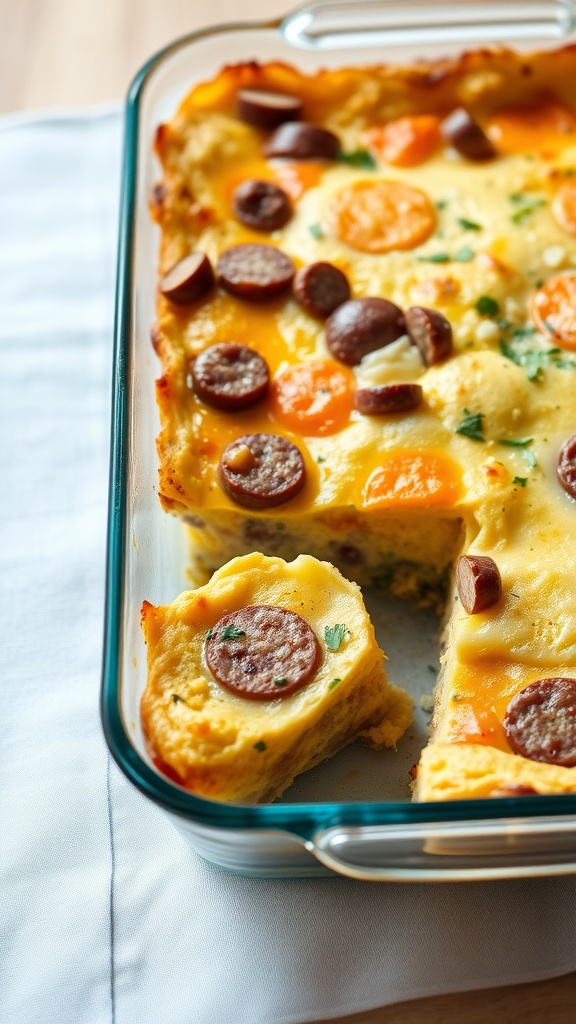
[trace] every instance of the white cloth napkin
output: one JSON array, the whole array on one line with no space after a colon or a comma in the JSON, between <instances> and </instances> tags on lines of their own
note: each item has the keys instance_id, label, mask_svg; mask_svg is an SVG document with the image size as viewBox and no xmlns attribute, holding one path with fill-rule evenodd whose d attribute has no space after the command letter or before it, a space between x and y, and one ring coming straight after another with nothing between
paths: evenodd
<instances>
[{"instance_id":1,"label":"white cloth napkin","mask_svg":"<svg viewBox=\"0 0 576 1024\"><path fill-rule=\"evenodd\" d=\"M161 811L131 787L109 759L101 733L98 708L102 624L110 379L121 122L118 109L84 114L0 121L0 286L2 489L0 547L2 596L0 855L1 859L0 1020L14 1024L283 1024L336 1016L418 996L541 978L576 969L576 878L434 886L360 883L342 878L274 881L238 878L208 864L192 852Z\"/></svg>"}]
</instances>

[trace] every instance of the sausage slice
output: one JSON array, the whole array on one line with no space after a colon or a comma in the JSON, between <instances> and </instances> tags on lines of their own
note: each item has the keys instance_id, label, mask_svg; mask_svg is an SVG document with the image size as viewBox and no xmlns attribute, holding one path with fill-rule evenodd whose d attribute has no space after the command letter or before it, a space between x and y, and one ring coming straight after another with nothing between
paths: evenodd
<instances>
[{"instance_id":1,"label":"sausage slice","mask_svg":"<svg viewBox=\"0 0 576 1024\"><path fill-rule=\"evenodd\" d=\"M482 611L498 602L502 595L502 584L499 570L494 560L490 556L468 555L459 557L456 567L456 584L459 598L467 614L475 614Z\"/></svg>"},{"instance_id":2,"label":"sausage slice","mask_svg":"<svg viewBox=\"0 0 576 1024\"><path fill-rule=\"evenodd\" d=\"M301 453L295 445L280 435L260 433L242 436L229 444L223 451L220 462L220 478L223 488L230 498L243 507L258 509L269 508L283 503L294 497L304 485L306 477L305 464Z\"/></svg>"},{"instance_id":3,"label":"sausage slice","mask_svg":"<svg viewBox=\"0 0 576 1024\"><path fill-rule=\"evenodd\" d=\"M568 767L576 766L576 680L569 678L557 677L538 680L530 684L513 697L508 705L504 719L504 726L508 741L514 752L532 760Z\"/></svg>"},{"instance_id":4,"label":"sausage slice","mask_svg":"<svg viewBox=\"0 0 576 1024\"><path fill-rule=\"evenodd\" d=\"M438 311L422 307L414 307L409 308L406 315L406 327L411 340L419 350L425 365L430 366L442 361L452 355L453 347L452 329L448 320Z\"/></svg>"},{"instance_id":5,"label":"sausage slice","mask_svg":"<svg viewBox=\"0 0 576 1024\"><path fill-rule=\"evenodd\" d=\"M400 308L388 300L374 297L349 300L338 307L326 321L326 339L328 347L333 355L342 362L350 366L358 365L364 356L395 341L407 331L404 315Z\"/></svg>"},{"instance_id":6,"label":"sausage slice","mask_svg":"<svg viewBox=\"0 0 576 1024\"><path fill-rule=\"evenodd\" d=\"M249 301L259 302L271 299L281 294L291 286L295 270L291 259L275 247L259 243L246 243L232 246L221 254L216 268L222 285L228 292Z\"/></svg>"},{"instance_id":7,"label":"sausage slice","mask_svg":"<svg viewBox=\"0 0 576 1024\"><path fill-rule=\"evenodd\" d=\"M191 371L193 387L196 394L209 405L227 411L236 411L254 405L265 396L269 383L269 372L267 364L261 355L247 346L236 343L222 343L208 346L194 361Z\"/></svg>"},{"instance_id":8,"label":"sausage slice","mask_svg":"<svg viewBox=\"0 0 576 1024\"><path fill-rule=\"evenodd\" d=\"M373 415L408 411L415 408L421 403L423 395L422 387L415 383L396 383L398 384L380 385L358 389L355 395L355 408L360 412L366 415Z\"/></svg>"},{"instance_id":9,"label":"sausage slice","mask_svg":"<svg viewBox=\"0 0 576 1024\"><path fill-rule=\"evenodd\" d=\"M565 490L572 498L576 498L576 433L565 442L560 451L558 461L557 471L559 480L562 486Z\"/></svg>"},{"instance_id":10,"label":"sausage slice","mask_svg":"<svg viewBox=\"0 0 576 1024\"><path fill-rule=\"evenodd\" d=\"M496 152L491 142L480 126L464 108L456 108L441 124L441 132L446 141L463 156L472 161L484 161L496 157Z\"/></svg>"},{"instance_id":11,"label":"sausage slice","mask_svg":"<svg viewBox=\"0 0 576 1024\"><path fill-rule=\"evenodd\" d=\"M195 302L206 294L214 286L214 273L208 257L203 252L194 252L178 262L161 280L159 286L161 293L172 302L179 305L185 305Z\"/></svg>"},{"instance_id":12,"label":"sausage slice","mask_svg":"<svg viewBox=\"0 0 576 1024\"><path fill-rule=\"evenodd\" d=\"M243 697L255 700L270 700L289 696L309 682L320 664L321 652L317 637L307 622L299 615L287 609L262 605L252 605L224 615L212 629L205 645L206 660L213 675L226 688Z\"/></svg>"},{"instance_id":13,"label":"sausage slice","mask_svg":"<svg viewBox=\"0 0 576 1024\"><path fill-rule=\"evenodd\" d=\"M340 152L340 142L336 135L329 131L304 122L294 121L282 124L273 133L263 147L263 152L266 157L284 157L296 160L314 159L319 160L336 160Z\"/></svg>"},{"instance_id":14,"label":"sausage slice","mask_svg":"<svg viewBox=\"0 0 576 1024\"><path fill-rule=\"evenodd\" d=\"M350 288L346 275L338 268L329 262L317 262L301 268L297 273L294 282L294 294L296 299L305 310L313 316L324 320L339 306L350 298Z\"/></svg>"},{"instance_id":15,"label":"sausage slice","mask_svg":"<svg viewBox=\"0 0 576 1024\"><path fill-rule=\"evenodd\" d=\"M297 97L265 90L255 89L240 89L237 95L237 109L239 117L246 122L261 129L271 129L286 121L295 121L300 118L302 110L302 101Z\"/></svg>"},{"instance_id":16,"label":"sausage slice","mask_svg":"<svg viewBox=\"0 0 576 1024\"><path fill-rule=\"evenodd\" d=\"M270 232L278 229L284 226L292 215L292 207L288 196L283 190L272 182L255 179L250 179L238 186L234 194L233 203L234 213L241 222L256 230Z\"/></svg>"}]
</instances>

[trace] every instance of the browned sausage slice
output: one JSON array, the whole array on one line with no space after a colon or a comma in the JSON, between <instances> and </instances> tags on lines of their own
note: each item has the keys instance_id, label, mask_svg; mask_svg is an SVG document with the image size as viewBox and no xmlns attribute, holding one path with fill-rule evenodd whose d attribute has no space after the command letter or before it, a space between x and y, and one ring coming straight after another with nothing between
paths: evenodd
<instances>
[{"instance_id":1,"label":"browned sausage slice","mask_svg":"<svg viewBox=\"0 0 576 1024\"><path fill-rule=\"evenodd\" d=\"M576 498L576 433L565 442L561 449L559 454L557 471L559 480L562 486L565 490L572 498Z\"/></svg>"},{"instance_id":2,"label":"browned sausage slice","mask_svg":"<svg viewBox=\"0 0 576 1024\"><path fill-rule=\"evenodd\" d=\"M430 366L442 361L452 355L453 347L452 329L448 320L438 311L422 307L411 307L406 314L406 327L411 340L419 350L425 365Z\"/></svg>"},{"instance_id":3,"label":"browned sausage slice","mask_svg":"<svg viewBox=\"0 0 576 1024\"><path fill-rule=\"evenodd\" d=\"M482 611L498 602L502 595L502 584L499 570L494 560L490 556L464 555L459 558L456 565L456 584L459 598L467 614L475 614Z\"/></svg>"},{"instance_id":4,"label":"browned sausage slice","mask_svg":"<svg viewBox=\"0 0 576 1024\"><path fill-rule=\"evenodd\" d=\"M261 355L247 346L236 343L221 343L207 347L194 361L191 372L194 391L207 404L226 411L236 411L252 406L265 396L269 383L269 372L267 364Z\"/></svg>"},{"instance_id":5,"label":"browned sausage slice","mask_svg":"<svg viewBox=\"0 0 576 1024\"><path fill-rule=\"evenodd\" d=\"M350 298L350 287L346 276L339 268L327 262L317 262L304 267L297 272L294 282L294 294L297 300L309 314L318 318L325 319L339 306Z\"/></svg>"},{"instance_id":6,"label":"browned sausage slice","mask_svg":"<svg viewBox=\"0 0 576 1024\"><path fill-rule=\"evenodd\" d=\"M296 269L290 258L275 247L259 243L246 243L232 246L221 254L217 264L217 271L222 285L228 292L249 301L264 301L280 295L290 287Z\"/></svg>"},{"instance_id":7,"label":"browned sausage slice","mask_svg":"<svg viewBox=\"0 0 576 1024\"><path fill-rule=\"evenodd\" d=\"M355 396L355 408L360 412L366 415L373 415L408 411L415 408L421 403L423 395L422 387L415 383L398 383L386 385L379 385L358 389Z\"/></svg>"},{"instance_id":8,"label":"browned sausage slice","mask_svg":"<svg viewBox=\"0 0 576 1024\"><path fill-rule=\"evenodd\" d=\"M212 629L205 645L206 658L209 668L218 682L238 695L255 700L269 700L289 696L309 682L318 668L321 656L320 646L313 630L301 616L287 609L262 605L252 605L224 615Z\"/></svg>"},{"instance_id":9,"label":"browned sausage slice","mask_svg":"<svg viewBox=\"0 0 576 1024\"><path fill-rule=\"evenodd\" d=\"M162 294L172 302L179 305L186 305L194 302L205 295L214 286L214 273L208 257L203 252L194 252L181 260L161 279L159 287Z\"/></svg>"},{"instance_id":10,"label":"browned sausage slice","mask_svg":"<svg viewBox=\"0 0 576 1024\"><path fill-rule=\"evenodd\" d=\"M255 179L250 179L239 185L234 194L233 205L234 212L240 221L249 227L261 231L273 231L285 226L292 214L292 206L286 193L279 187L271 182Z\"/></svg>"},{"instance_id":11,"label":"browned sausage slice","mask_svg":"<svg viewBox=\"0 0 576 1024\"><path fill-rule=\"evenodd\" d=\"M304 460L298 448L291 442L279 435L261 433L242 436L229 444L223 451L220 462L220 479L225 492L238 504L248 508L263 509L282 504L295 496L304 485L306 477Z\"/></svg>"},{"instance_id":12,"label":"browned sausage slice","mask_svg":"<svg viewBox=\"0 0 576 1024\"><path fill-rule=\"evenodd\" d=\"M336 160L340 152L340 143L337 137L329 131L303 122L295 121L282 124L273 133L263 147L263 152L266 157L284 157L296 160L314 159L321 160Z\"/></svg>"},{"instance_id":13,"label":"browned sausage slice","mask_svg":"<svg viewBox=\"0 0 576 1024\"><path fill-rule=\"evenodd\" d=\"M576 766L576 680L569 678L557 677L538 680L530 684L513 697L508 705L504 719L504 726L509 743L514 752L532 760L568 767Z\"/></svg>"},{"instance_id":14,"label":"browned sausage slice","mask_svg":"<svg viewBox=\"0 0 576 1024\"><path fill-rule=\"evenodd\" d=\"M472 161L482 161L490 159L496 156L496 152L492 144L480 126L464 108L456 108L441 124L441 132L446 141L463 156Z\"/></svg>"},{"instance_id":15,"label":"browned sausage slice","mask_svg":"<svg viewBox=\"0 0 576 1024\"><path fill-rule=\"evenodd\" d=\"M237 110L240 118L253 126L263 129L271 129L286 121L295 121L300 118L302 109L302 101L295 96L257 89L240 89L237 95Z\"/></svg>"},{"instance_id":16,"label":"browned sausage slice","mask_svg":"<svg viewBox=\"0 0 576 1024\"><path fill-rule=\"evenodd\" d=\"M326 339L328 347L333 355L342 362L352 366L359 364L364 356L395 341L406 332L405 316L400 308L386 299L369 297L349 300L338 307L326 322Z\"/></svg>"}]
</instances>

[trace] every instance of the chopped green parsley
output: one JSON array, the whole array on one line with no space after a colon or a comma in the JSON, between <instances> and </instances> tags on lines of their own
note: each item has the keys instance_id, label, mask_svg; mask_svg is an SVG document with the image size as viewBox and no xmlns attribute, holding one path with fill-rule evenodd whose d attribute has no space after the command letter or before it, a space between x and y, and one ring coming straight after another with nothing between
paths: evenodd
<instances>
[{"instance_id":1,"label":"chopped green parsley","mask_svg":"<svg viewBox=\"0 0 576 1024\"><path fill-rule=\"evenodd\" d=\"M377 166L377 162L370 152L360 148L350 152L340 152L338 155L338 162L346 164L353 167L365 170L374 170Z\"/></svg>"},{"instance_id":2,"label":"chopped green parsley","mask_svg":"<svg viewBox=\"0 0 576 1024\"><path fill-rule=\"evenodd\" d=\"M220 632L220 640L233 639L237 639L246 635L245 632L233 624L224 627Z\"/></svg>"},{"instance_id":3,"label":"chopped green parsley","mask_svg":"<svg viewBox=\"0 0 576 1024\"><path fill-rule=\"evenodd\" d=\"M482 421L484 418L484 413L471 413L466 407L463 411L463 417L461 422L456 428L456 433L463 435L477 441L484 442L485 440L482 431Z\"/></svg>"},{"instance_id":4,"label":"chopped green parsley","mask_svg":"<svg viewBox=\"0 0 576 1024\"><path fill-rule=\"evenodd\" d=\"M438 263L445 263L450 262L450 256L446 253L441 252L437 253L434 253L427 256L422 256L416 257L417 261L423 262Z\"/></svg>"},{"instance_id":5,"label":"chopped green parsley","mask_svg":"<svg viewBox=\"0 0 576 1024\"><path fill-rule=\"evenodd\" d=\"M521 452L522 457L527 464L531 468L535 468L537 465L537 460L535 455L533 451L529 449L522 449Z\"/></svg>"},{"instance_id":6,"label":"chopped green parsley","mask_svg":"<svg viewBox=\"0 0 576 1024\"><path fill-rule=\"evenodd\" d=\"M458 223L463 229L477 231L482 230L482 226L476 222L464 217L460 217L456 219Z\"/></svg>"},{"instance_id":7,"label":"chopped green parsley","mask_svg":"<svg viewBox=\"0 0 576 1024\"><path fill-rule=\"evenodd\" d=\"M330 683L328 688L331 690L341 682L341 678L334 678Z\"/></svg>"},{"instance_id":8,"label":"chopped green parsley","mask_svg":"<svg viewBox=\"0 0 576 1024\"><path fill-rule=\"evenodd\" d=\"M519 366L525 369L528 379L533 382L540 379L545 368L551 366L561 369L576 369L576 360L566 356L562 349L555 347L547 349L525 348L522 343L533 330L526 328L516 330L510 342L500 339L500 348L503 355Z\"/></svg>"},{"instance_id":9,"label":"chopped green parsley","mask_svg":"<svg viewBox=\"0 0 576 1024\"><path fill-rule=\"evenodd\" d=\"M511 216L511 221L517 225L521 226L528 217L537 209L545 205L545 200L541 198L527 196L522 194L517 193L509 195L509 201L517 208Z\"/></svg>"},{"instance_id":10,"label":"chopped green parsley","mask_svg":"<svg viewBox=\"0 0 576 1024\"><path fill-rule=\"evenodd\" d=\"M457 262L470 262L474 258L475 254L473 250L469 246L464 246L459 249L453 256L453 260Z\"/></svg>"},{"instance_id":11,"label":"chopped green parsley","mask_svg":"<svg viewBox=\"0 0 576 1024\"><path fill-rule=\"evenodd\" d=\"M333 627L326 626L324 632L324 638L327 646L330 651L335 652L339 649L348 631L345 624L336 623Z\"/></svg>"},{"instance_id":12,"label":"chopped green parsley","mask_svg":"<svg viewBox=\"0 0 576 1024\"><path fill-rule=\"evenodd\" d=\"M256 750L260 751L264 751L266 748L266 743L262 740L256 742L253 746Z\"/></svg>"},{"instance_id":13,"label":"chopped green parsley","mask_svg":"<svg viewBox=\"0 0 576 1024\"><path fill-rule=\"evenodd\" d=\"M310 233L314 239L319 240L324 237L324 233L322 228L320 224L316 222L309 225L308 229Z\"/></svg>"},{"instance_id":14,"label":"chopped green parsley","mask_svg":"<svg viewBox=\"0 0 576 1024\"><path fill-rule=\"evenodd\" d=\"M519 439L499 439L499 443L507 446L514 447L525 447L529 445L533 442L533 438L521 438Z\"/></svg>"},{"instance_id":15,"label":"chopped green parsley","mask_svg":"<svg viewBox=\"0 0 576 1024\"><path fill-rule=\"evenodd\" d=\"M282 677L283 678L275 678L273 681L275 685L279 687L283 687L287 685L288 681L287 679Z\"/></svg>"},{"instance_id":16,"label":"chopped green parsley","mask_svg":"<svg viewBox=\"0 0 576 1024\"><path fill-rule=\"evenodd\" d=\"M480 315L484 316L495 317L499 312L500 308L498 302L490 296L483 295L478 298L475 304L475 308Z\"/></svg>"},{"instance_id":17,"label":"chopped green parsley","mask_svg":"<svg viewBox=\"0 0 576 1024\"><path fill-rule=\"evenodd\" d=\"M522 487L525 487L527 483L528 478L526 477L515 476L513 479L513 484L516 484Z\"/></svg>"}]
</instances>

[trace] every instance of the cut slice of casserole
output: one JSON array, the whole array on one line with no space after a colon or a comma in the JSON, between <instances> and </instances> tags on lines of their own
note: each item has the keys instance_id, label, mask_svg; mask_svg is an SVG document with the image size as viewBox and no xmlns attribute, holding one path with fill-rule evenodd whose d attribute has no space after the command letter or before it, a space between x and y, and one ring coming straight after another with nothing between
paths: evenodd
<instances>
[{"instance_id":1,"label":"cut slice of casserole","mask_svg":"<svg viewBox=\"0 0 576 1024\"><path fill-rule=\"evenodd\" d=\"M148 651L148 682L140 705L143 730L152 759L167 776L198 795L225 801L251 803L271 800L280 795L297 775L323 761L359 737L375 747L394 746L411 721L412 700L387 681L383 657L357 585L346 580L334 567L303 554L292 563L255 553L235 559L215 573L208 585L185 593L168 606L143 605L142 624Z\"/></svg>"}]
</instances>

